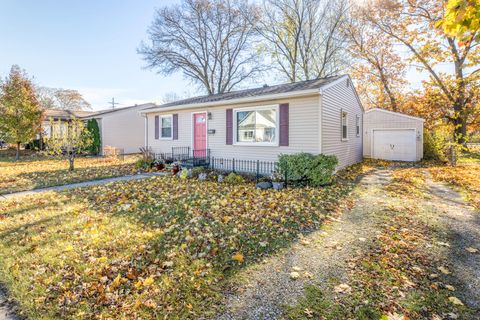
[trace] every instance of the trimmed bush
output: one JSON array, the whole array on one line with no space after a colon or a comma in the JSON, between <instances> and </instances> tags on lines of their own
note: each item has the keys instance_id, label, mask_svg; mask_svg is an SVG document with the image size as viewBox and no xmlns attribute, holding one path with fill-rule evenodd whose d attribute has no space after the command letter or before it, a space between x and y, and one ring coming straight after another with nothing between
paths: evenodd
<instances>
[{"instance_id":1,"label":"trimmed bush","mask_svg":"<svg viewBox=\"0 0 480 320\"><path fill-rule=\"evenodd\" d=\"M286 155L284 154L279 156L279 171L282 176L286 175L288 180L293 181L308 181L313 186L323 186L332 182L333 178L333 174L338 163L336 156L332 155L315 155L308 153L297 153L299 154Z\"/></svg>"},{"instance_id":2,"label":"trimmed bush","mask_svg":"<svg viewBox=\"0 0 480 320\"><path fill-rule=\"evenodd\" d=\"M244 178L241 176L237 174L232 172L233 173L228 174L224 179L225 182L229 184L239 184L244 182Z\"/></svg>"}]
</instances>

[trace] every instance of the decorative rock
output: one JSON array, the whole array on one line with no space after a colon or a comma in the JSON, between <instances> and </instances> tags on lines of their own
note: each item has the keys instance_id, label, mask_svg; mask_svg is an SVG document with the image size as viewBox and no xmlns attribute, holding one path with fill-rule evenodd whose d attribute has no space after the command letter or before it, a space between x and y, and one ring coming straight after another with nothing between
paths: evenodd
<instances>
[{"instance_id":1,"label":"decorative rock","mask_svg":"<svg viewBox=\"0 0 480 320\"><path fill-rule=\"evenodd\" d=\"M270 182L261 182L257 183L256 187L259 189L268 189L272 188L272 183Z\"/></svg>"},{"instance_id":2,"label":"decorative rock","mask_svg":"<svg viewBox=\"0 0 480 320\"><path fill-rule=\"evenodd\" d=\"M198 177L198 180L201 181L205 181L207 178L207 173L200 173Z\"/></svg>"},{"instance_id":3,"label":"decorative rock","mask_svg":"<svg viewBox=\"0 0 480 320\"><path fill-rule=\"evenodd\" d=\"M218 182L221 183L224 181L224 176L223 175L219 175L218 178Z\"/></svg>"}]
</instances>

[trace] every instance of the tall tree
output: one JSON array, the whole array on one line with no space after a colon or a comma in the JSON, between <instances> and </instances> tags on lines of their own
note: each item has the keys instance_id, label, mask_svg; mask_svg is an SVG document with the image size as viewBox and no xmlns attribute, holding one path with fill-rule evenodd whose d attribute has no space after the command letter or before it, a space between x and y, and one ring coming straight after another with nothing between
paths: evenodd
<instances>
[{"instance_id":1,"label":"tall tree","mask_svg":"<svg viewBox=\"0 0 480 320\"><path fill-rule=\"evenodd\" d=\"M478 30L473 30L463 37L458 38L444 32L438 25L445 15L445 0L375 0L365 7L370 22L379 30L406 48L411 54L411 58L416 64L417 68L429 74L431 81L445 97L451 111L448 117L450 121L454 126L454 135L457 142L464 143L467 131L467 121L474 109L469 101L467 88L473 84L478 85L478 69L472 68L479 63L480 52L476 38ZM444 68L440 69L439 64L451 64L453 72L447 73Z\"/></svg>"},{"instance_id":2,"label":"tall tree","mask_svg":"<svg viewBox=\"0 0 480 320\"><path fill-rule=\"evenodd\" d=\"M261 20L257 28L265 40L265 51L270 55L275 67L285 79L291 82L320 78L337 74L345 67L344 54L344 38L340 30L343 23L347 9L347 0L336 1L316 0L264 0Z\"/></svg>"},{"instance_id":3,"label":"tall tree","mask_svg":"<svg viewBox=\"0 0 480 320\"><path fill-rule=\"evenodd\" d=\"M363 15L365 12L358 8L352 7L350 16L348 22L344 23L342 29L348 41L347 51L353 59L351 69L351 76L356 80L357 86L357 90L363 102L368 109L373 107L387 109L394 111L400 111L401 97L403 88L407 83L405 76L407 65L397 51L392 40L382 32L371 26L367 20Z\"/></svg>"},{"instance_id":4,"label":"tall tree","mask_svg":"<svg viewBox=\"0 0 480 320\"><path fill-rule=\"evenodd\" d=\"M91 106L83 97L77 90L67 89L50 88L44 87L37 88L38 98L41 104L44 109L57 109L74 111L91 109Z\"/></svg>"},{"instance_id":5,"label":"tall tree","mask_svg":"<svg viewBox=\"0 0 480 320\"><path fill-rule=\"evenodd\" d=\"M28 77L28 75L15 64L11 69L9 76L5 80L0 82L0 131L5 133L8 142L15 143L17 147L16 160L19 160L20 148L21 143L25 143L34 139L41 129L42 117L42 111L37 99L32 82Z\"/></svg>"},{"instance_id":6,"label":"tall tree","mask_svg":"<svg viewBox=\"0 0 480 320\"><path fill-rule=\"evenodd\" d=\"M252 78L262 70L258 54L253 47L253 41L256 36L254 25L258 14L255 8L243 0L236 1L226 0L183 0L181 4L168 7L164 7L157 10L154 20L148 31L151 44L142 43L138 51L147 63L149 68L157 70L161 73L166 75L179 71L210 94L229 92L238 85Z\"/></svg>"},{"instance_id":7,"label":"tall tree","mask_svg":"<svg viewBox=\"0 0 480 320\"><path fill-rule=\"evenodd\" d=\"M448 0L446 12L444 19L440 23L443 27L445 32L453 36L462 37L467 36L472 32L476 32L480 27L480 1L476 0ZM477 41L480 37L480 36L477 32Z\"/></svg>"}]
</instances>

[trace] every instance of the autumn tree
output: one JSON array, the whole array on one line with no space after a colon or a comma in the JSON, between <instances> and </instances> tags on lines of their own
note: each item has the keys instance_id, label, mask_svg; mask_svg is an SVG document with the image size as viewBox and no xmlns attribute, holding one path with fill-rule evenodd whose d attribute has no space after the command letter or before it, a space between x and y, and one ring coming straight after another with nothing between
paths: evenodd
<instances>
[{"instance_id":1,"label":"autumn tree","mask_svg":"<svg viewBox=\"0 0 480 320\"><path fill-rule=\"evenodd\" d=\"M47 151L50 155L66 155L69 163L69 171L74 171L74 162L78 154L88 149L93 143L91 134L85 125L84 121L77 118L73 118L67 121L55 120L50 120L50 131L49 135L46 139Z\"/></svg>"},{"instance_id":2,"label":"autumn tree","mask_svg":"<svg viewBox=\"0 0 480 320\"><path fill-rule=\"evenodd\" d=\"M445 33L462 38L467 37L468 38L469 34L473 32L476 33L477 42L480 36L477 32L480 27L480 1L476 0L449 0L447 4L446 13L444 18L439 24L443 26Z\"/></svg>"},{"instance_id":3,"label":"autumn tree","mask_svg":"<svg viewBox=\"0 0 480 320\"><path fill-rule=\"evenodd\" d=\"M156 70L160 73L167 75L180 71L187 78L202 88L209 94L229 92L240 84L251 79L262 70L258 53L253 47L253 41L256 36L254 25L258 14L254 7L243 0L236 1L222 0L183 0L180 4L161 8L156 11L155 18L148 31L150 43L142 43L138 51L147 63L147 67Z\"/></svg>"},{"instance_id":4,"label":"autumn tree","mask_svg":"<svg viewBox=\"0 0 480 320\"><path fill-rule=\"evenodd\" d=\"M83 97L77 90L42 87L39 87L37 90L39 100L41 104L44 109L55 109L75 111L82 110L86 110L91 109L91 106Z\"/></svg>"},{"instance_id":5,"label":"autumn tree","mask_svg":"<svg viewBox=\"0 0 480 320\"><path fill-rule=\"evenodd\" d=\"M275 68L279 71L281 76L291 82L320 78L338 74L345 67L344 54L344 37L340 31L347 9L347 0L334 1L304 0L264 0L261 20L257 25L257 29L265 41L264 51L270 56Z\"/></svg>"},{"instance_id":6,"label":"autumn tree","mask_svg":"<svg viewBox=\"0 0 480 320\"><path fill-rule=\"evenodd\" d=\"M400 111L401 97L403 89L407 84L405 76L407 65L396 49L394 41L389 37L370 24L364 16L365 12L353 6L348 21L343 24L342 30L347 40L347 51L352 59L350 75L356 80L357 90L366 108L379 108L388 109L394 111Z\"/></svg>"},{"instance_id":7,"label":"autumn tree","mask_svg":"<svg viewBox=\"0 0 480 320\"><path fill-rule=\"evenodd\" d=\"M476 85L479 79L477 73L480 69L473 69L478 62L480 57L479 45L475 41L477 30L471 32L461 39L444 32L438 25L445 15L445 2L441 0L420 0L416 1L402 0L374 0L364 8L370 23L386 35L407 49L416 68L428 74L431 80L445 97L451 112L447 115L449 120L453 124L455 140L461 144L465 143L468 119L472 111L467 88ZM451 64L453 72L449 72L439 68L439 64Z\"/></svg>"},{"instance_id":8,"label":"autumn tree","mask_svg":"<svg viewBox=\"0 0 480 320\"><path fill-rule=\"evenodd\" d=\"M17 145L16 160L19 160L20 148L21 144L28 142L34 139L41 129L42 117L42 111L35 94L34 87L27 74L16 65L13 65L9 75L5 80L0 82L0 132L4 132L7 142L13 143Z\"/></svg>"}]
</instances>

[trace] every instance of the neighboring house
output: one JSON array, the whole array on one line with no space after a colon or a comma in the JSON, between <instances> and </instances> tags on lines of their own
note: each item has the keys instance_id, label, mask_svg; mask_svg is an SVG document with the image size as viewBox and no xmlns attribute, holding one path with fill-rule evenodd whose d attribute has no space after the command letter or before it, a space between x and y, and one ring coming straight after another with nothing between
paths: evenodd
<instances>
[{"instance_id":1,"label":"neighboring house","mask_svg":"<svg viewBox=\"0 0 480 320\"><path fill-rule=\"evenodd\" d=\"M95 112L83 111L76 111L53 109L47 109L44 113L44 119L42 125L42 132L41 137L45 138L49 138L51 136L52 130L60 130L60 132L66 132L66 123L73 118L81 118L92 114ZM53 129L51 126L52 121L55 121Z\"/></svg>"},{"instance_id":2,"label":"neighboring house","mask_svg":"<svg viewBox=\"0 0 480 320\"><path fill-rule=\"evenodd\" d=\"M362 161L363 140L362 129L364 111L351 80L348 75L265 87L214 95L191 98L162 105L146 108L140 113L147 116L144 144L158 153L166 153L175 148L187 147L194 153L204 154L207 149L211 157L241 160L253 160L276 161L279 155L306 152L314 154L320 153L337 156L340 168Z\"/></svg>"},{"instance_id":3,"label":"neighboring house","mask_svg":"<svg viewBox=\"0 0 480 320\"><path fill-rule=\"evenodd\" d=\"M101 111L95 113L81 118L87 120L93 118L97 120L101 134L102 152L107 147L113 147L119 149L125 154L138 153L140 152L140 148L144 146L145 128L145 118L140 113L141 110L155 106L156 105L152 103L143 104L120 108Z\"/></svg>"},{"instance_id":4,"label":"neighboring house","mask_svg":"<svg viewBox=\"0 0 480 320\"><path fill-rule=\"evenodd\" d=\"M364 125L365 129L364 136L364 156L370 158L405 161L420 161L423 157L423 131L424 119L381 109L375 108L367 111L364 116Z\"/></svg>"}]
</instances>

